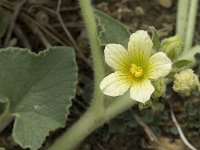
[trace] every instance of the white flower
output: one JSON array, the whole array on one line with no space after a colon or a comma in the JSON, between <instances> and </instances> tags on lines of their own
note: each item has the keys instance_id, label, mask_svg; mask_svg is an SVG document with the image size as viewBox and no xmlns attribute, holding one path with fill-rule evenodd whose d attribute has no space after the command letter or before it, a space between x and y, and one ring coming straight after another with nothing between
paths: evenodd
<instances>
[{"instance_id":1,"label":"white flower","mask_svg":"<svg viewBox=\"0 0 200 150\"><path fill-rule=\"evenodd\" d=\"M159 52L153 55L152 54L152 48L153 44L151 39L146 31L140 30L131 35L129 40L128 47L127 51L122 45L118 44L107 44L104 51L105 55L105 60L108 65L113 68L115 72L111 74L104 78L100 84L100 88L104 94L111 96L118 96L123 94L130 89L130 97L135 100L144 103L150 99L151 95L155 90L150 80L155 80L159 78L164 77L170 72L172 64L171 60L163 52Z\"/></svg>"}]
</instances>

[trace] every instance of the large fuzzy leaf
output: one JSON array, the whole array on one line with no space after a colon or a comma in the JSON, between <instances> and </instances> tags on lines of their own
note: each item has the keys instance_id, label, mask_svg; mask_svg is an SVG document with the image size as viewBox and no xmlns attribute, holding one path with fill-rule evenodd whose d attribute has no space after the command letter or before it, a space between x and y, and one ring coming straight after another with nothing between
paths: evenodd
<instances>
[{"instance_id":1,"label":"large fuzzy leaf","mask_svg":"<svg viewBox=\"0 0 200 150\"><path fill-rule=\"evenodd\" d=\"M0 94L3 101L5 97L10 103L10 115L14 115L15 119L13 133L14 140L23 148L29 148L32 150L37 150L42 144L49 132L65 125L66 118L69 113L69 108L71 105L71 100L75 93L75 88L77 80L77 68L76 66L74 52L72 48L64 47L53 47L37 54L33 53L26 49L14 48L0 49Z\"/></svg>"}]
</instances>

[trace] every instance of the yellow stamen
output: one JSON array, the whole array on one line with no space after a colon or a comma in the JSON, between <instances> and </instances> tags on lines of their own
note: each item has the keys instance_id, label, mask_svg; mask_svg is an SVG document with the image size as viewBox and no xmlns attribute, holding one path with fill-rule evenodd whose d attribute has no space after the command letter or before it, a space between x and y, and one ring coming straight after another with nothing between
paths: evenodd
<instances>
[{"instance_id":1,"label":"yellow stamen","mask_svg":"<svg viewBox=\"0 0 200 150\"><path fill-rule=\"evenodd\" d=\"M143 69L140 67L134 64L131 64L131 66L130 71L133 76L139 78L137 77L141 77L143 74Z\"/></svg>"}]
</instances>

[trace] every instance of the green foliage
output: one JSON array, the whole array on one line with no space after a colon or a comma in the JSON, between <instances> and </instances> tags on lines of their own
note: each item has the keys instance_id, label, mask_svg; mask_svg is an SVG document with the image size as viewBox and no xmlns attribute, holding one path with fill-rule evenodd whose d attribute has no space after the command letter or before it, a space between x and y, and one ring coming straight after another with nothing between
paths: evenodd
<instances>
[{"instance_id":1,"label":"green foliage","mask_svg":"<svg viewBox=\"0 0 200 150\"><path fill-rule=\"evenodd\" d=\"M194 62L189 60L178 60L174 62L172 66L172 69L169 75L167 76L169 77L173 77L175 73L179 72L186 69L191 68L194 64Z\"/></svg>"},{"instance_id":2,"label":"green foliage","mask_svg":"<svg viewBox=\"0 0 200 150\"><path fill-rule=\"evenodd\" d=\"M5 150L5 148L0 148L0 150Z\"/></svg>"},{"instance_id":3,"label":"green foliage","mask_svg":"<svg viewBox=\"0 0 200 150\"><path fill-rule=\"evenodd\" d=\"M143 120L149 127L150 125L151 130L155 133L153 134L160 135L161 133L161 129L160 127L161 123L165 122L165 121L169 120L169 114L165 111L164 110L164 109L161 111L154 112L148 109L145 109L140 112Z\"/></svg>"},{"instance_id":4,"label":"green foliage","mask_svg":"<svg viewBox=\"0 0 200 150\"><path fill-rule=\"evenodd\" d=\"M200 134L200 109L199 111L200 106L196 104L194 104L190 101L186 101L184 104L185 112L183 114L186 124L187 127L194 130L196 132L198 131ZM199 130L196 130L197 129Z\"/></svg>"},{"instance_id":5,"label":"green foliage","mask_svg":"<svg viewBox=\"0 0 200 150\"><path fill-rule=\"evenodd\" d=\"M7 101L7 97L6 97L2 95L0 95L0 102L2 103L6 103Z\"/></svg>"},{"instance_id":6,"label":"green foliage","mask_svg":"<svg viewBox=\"0 0 200 150\"><path fill-rule=\"evenodd\" d=\"M165 109L165 105L158 100L156 99L152 101L153 103L151 107L154 112L163 112Z\"/></svg>"},{"instance_id":7,"label":"green foliage","mask_svg":"<svg viewBox=\"0 0 200 150\"><path fill-rule=\"evenodd\" d=\"M197 75L200 76L200 53L196 53L198 54L195 54L195 58L197 65L198 63L198 68Z\"/></svg>"},{"instance_id":8,"label":"green foliage","mask_svg":"<svg viewBox=\"0 0 200 150\"><path fill-rule=\"evenodd\" d=\"M157 30L156 31L155 27L151 26L150 28L149 26L149 30L152 32L152 36L153 48L154 52L158 52L160 48L160 42Z\"/></svg>"},{"instance_id":9,"label":"green foliage","mask_svg":"<svg viewBox=\"0 0 200 150\"><path fill-rule=\"evenodd\" d=\"M177 126L173 126L170 128L170 132L174 135L178 135L179 133L176 127Z\"/></svg>"},{"instance_id":10,"label":"green foliage","mask_svg":"<svg viewBox=\"0 0 200 150\"><path fill-rule=\"evenodd\" d=\"M182 51L183 45L181 39L178 35L176 35L165 39L161 42L161 46L160 48L162 52L166 53L166 54L170 59L174 61L175 59L176 61L176 59Z\"/></svg>"},{"instance_id":11,"label":"green foliage","mask_svg":"<svg viewBox=\"0 0 200 150\"><path fill-rule=\"evenodd\" d=\"M110 137L112 134L117 133L127 134L131 132L130 131L134 128L138 127L137 124L132 115L133 112L132 111L128 111L121 114L107 123L103 128L99 130L100 135L102 136L104 141L107 141Z\"/></svg>"},{"instance_id":12,"label":"green foliage","mask_svg":"<svg viewBox=\"0 0 200 150\"><path fill-rule=\"evenodd\" d=\"M6 9L4 9L0 7L0 38L2 38L6 32L7 29L10 22L11 18L12 17L10 12L5 10Z\"/></svg>"},{"instance_id":13,"label":"green foliage","mask_svg":"<svg viewBox=\"0 0 200 150\"><path fill-rule=\"evenodd\" d=\"M175 62L174 62L172 66L172 71L177 72L178 72L185 69L190 68L193 64L193 62L188 60L180 60Z\"/></svg>"},{"instance_id":14,"label":"green foliage","mask_svg":"<svg viewBox=\"0 0 200 150\"><path fill-rule=\"evenodd\" d=\"M145 104L141 103L138 104L139 111L140 110L141 110L149 108L152 106L152 100L148 100Z\"/></svg>"},{"instance_id":15,"label":"green foliage","mask_svg":"<svg viewBox=\"0 0 200 150\"><path fill-rule=\"evenodd\" d=\"M75 93L75 89L77 80L77 68L76 66L74 52L72 48L64 47L52 47L38 54L32 53L28 49L12 48L1 49L0 54L0 88L1 102L8 100L10 104L9 111L9 115L15 116L15 120L14 124L13 133L14 140L23 148L29 148L32 150L37 150L41 145L50 131L60 127L64 127L67 116L69 113L69 107L72 105L71 100Z\"/></svg>"},{"instance_id":16,"label":"green foliage","mask_svg":"<svg viewBox=\"0 0 200 150\"><path fill-rule=\"evenodd\" d=\"M100 29L99 36L100 41L101 45L105 45L111 43L121 44L125 47L127 48L128 43L130 35L129 31L128 31L127 27L120 22L109 16L101 11L97 10L95 10L95 17L96 15L98 25Z\"/></svg>"},{"instance_id":17,"label":"green foliage","mask_svg":"<svg viewBox=\"0 0 200 150\"><path fill-rule=\"evenodd\" d=\"M157 80L152 82L153 86L154 86L155 90L152 95L153 98L158 98L162 96L164 96L166 89L167 79L165 78L161 78Z\"/></svg>"},{"instance_id":18,"label":"green foliage","mask_svg":"<svg viewBox=\"0 0 200 150\"><path fill-rule=\"evenodd\" d=\"M196 53L198 54L195 54L195 59L198 65L199 63L200 65L200 53Z\"/></svg>"}]
</instances>

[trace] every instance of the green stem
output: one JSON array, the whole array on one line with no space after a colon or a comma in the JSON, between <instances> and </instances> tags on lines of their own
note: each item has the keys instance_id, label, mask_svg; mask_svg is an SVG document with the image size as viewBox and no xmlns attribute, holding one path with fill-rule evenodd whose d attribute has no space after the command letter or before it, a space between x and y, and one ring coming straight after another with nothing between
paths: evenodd
<instances>
[{"instance_id":1,"label":"green stem","mask_svg":"<svg viewBox=\"0 0 200 150\"><path fill-rule=\"evenodd\" d=\"M50 150L72 150L77 146L79 145L81 141L91 133L97 128L102 125L102 122L97 119L102 117L100 116L94 112L89 109L75 124L56 141L49 149Z\"/></svg>"},{"instance_id":2,"label":"green stem","mask_svg":"<svg viewBox=\"0 0 200 150\"><path fill-rule=\"evenodd\" d=\"M190 0L179 0L178 3L177 19L176 24L176 34L177 34L181 37L182 41L185 41L186 32L187 20L189 8Z\"/></svg>"},{"instance_id":3,"label":"green stem","mask_svg":"<svg viewBox=\"0 0 200 150\"><path fill-rule=\"evenodd\" d=\"M185 42L184 51L187 51L191 49L193 41L194 33L195 26L197 13L198 5L198 0L191 0L190 4L189 15L188 13L187 29L185 38Z\"/></svg>"},{"instance_id":4,"label":"green stem","mask_svg":"<svg viewBox=\"0 0 200 150\"><path fill-rule=\"evenodd\" d=\"M94 91L93 100L91 106L88 110L67 132L50 147L50 150L61 150L61 147L63 147L63 150L67 150L72 149L94 130L100 126L103 119L102 118L104 115L105 110L104 97L99 87L100 83L104 77L105 76L104 72L103 59L100 46L98 39L98 35L95 18L94 15L90 0L79 0L80 5L83 17L85 22L91 48L91 54L93 59L94 81Z\"/></svg>"},{"instance_id":5,"label":"green stem","mask_svg":"<svg viewBox=\"0 0 200 150\"><path fill-rule=\"evenodd\" d=\"M119 114L127 110L133 106L137 104L137 101L135 101L131 99L130 100L130 95L128 91L126 94L120 97L115 98L113 101L114 101L105 111L105 116L104 121L106 121L106 122L110 120Z\"/></svg>"},{"instance_id":6,"label":"green stem","mask_svg":"<svg viewBox=\"0 0 200 150\"><path fill-rule=\"evenodd\" d=\"M93 60L94 78L94 90L95 88L94 95L94 99L92 105L95 106L96 111L102 111L104 110L100 110L104 107L104 100L103 95L100 90L99 87L100 83L105 76L104 72L103 59L103 58L99 42L98 37L98 33L96 25L96 23L92 6L90 0L79 0L80 5L82 13L85 23L87 30L88 35L91 47L91 52Z\"/></svg>"},{"instance_id":7,"label":"green stem","mask_svg":"<svg viewBox=\"0 0 200 150\"><path fill-rule=\"evenodd\" d=\"M50 150L72 150L77 147L80 142L96 129L98 128L108 121L124 111L128 109L137 103L129 98L128 99L129 95L128 94L123 97L116 98L112 104L106 109L104 114L97 114L92 110L89 109L76 123L76 124L72 126L72 128L65 133L64 133L62 137L53 144L49 149Z\"/></svg>"},{"instance_id":8,"label":"green stem","mask_svg":"<svg viewBox=\"0 0 200 150\"><path fill-rule=\"evenodd\" d=\"M114 117L137 103L132 100L130 100L129 95L130 94L126 94L124 97L126 98L121 97L117 98L114 102L107 107L105 107L103 94L101 92L99 88L100 83L104 76L104 71L102 57L98 40L96 25L94 16L91 5L90 0L80 0L80 4L84 20L85 20L86 25L88 32L89 39L91 44L92 55L94 63L95 90L93 100L91 106L83 116L67 131L48 149L51 150L71 150L75 148L80 142L96 129Z\"/></svg>"}]
</instances>

